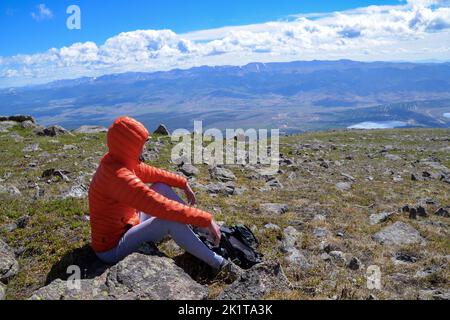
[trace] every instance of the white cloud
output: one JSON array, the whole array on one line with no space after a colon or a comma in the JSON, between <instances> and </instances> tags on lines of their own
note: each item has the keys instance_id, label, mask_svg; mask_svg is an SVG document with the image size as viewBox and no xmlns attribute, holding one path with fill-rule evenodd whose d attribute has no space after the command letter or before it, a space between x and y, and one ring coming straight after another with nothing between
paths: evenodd
<instances>
[{"instance_id":1,"label":"white cloud","mask_svg":"<svg viewBox=\"0 0 450 320\"><path fill-rule=\"evenodd\" d=\"M40 4L36 7L37 11L30 12L33 19L39 22L45 20L47 20L53 18L53 14L51 10L44 4Z\"/></svg>"},{"instance_id":2,"label":"white cloud","mask_svg":"<svg viewBox=\"0 0 450 320\"><path fill-rule=\"evenodd\" d=\"M372 6L345 11L307 17L303 15L283 22L275 22L198 31L179 35L169 30L139 30L131 32L125 32L108 39L104 44L99 45L93 42L77 43L67 47L50 49L46 52L30 55L20 55L0 58L0 86L7 86L46 82L62 78L86 76L97 76L110 73L132 71L154 71L205 65L221 65L225 64L242 65L251 62L259 62L327 59L331 60L344 58L364 61L379 60L450 60L450 7L446 6L449 0L408 0L408 2L397 6Z\"/></svg>"}]
</instances>

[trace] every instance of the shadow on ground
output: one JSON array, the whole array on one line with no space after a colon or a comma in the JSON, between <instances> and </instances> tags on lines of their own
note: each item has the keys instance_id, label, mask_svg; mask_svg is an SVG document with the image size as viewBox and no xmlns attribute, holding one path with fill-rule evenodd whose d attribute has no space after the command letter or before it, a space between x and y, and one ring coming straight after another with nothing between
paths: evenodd
<instances>
[{"instance_id":1,"label":"shadow on ground","mask_svg":"<svg viewBox=\"0 0 450 320\"><path fill-rule=\"evenodd\" d=\"M57 279L67 280L73 273L67 273L68 267L71 266L78 266L81 271L81 277L84 279L91 279L96 277L102 274L110 265L105 264L100 261L95 254L90 245L86 245L76 249L67 253L56 263L52 267L46 278L46 285Z\"/></svg>"},{"instance_id":2,"label":"shadow on ground","mask_svg":"<svg viewBox=\"0 0 450 320\"><path fill-rule=\"evenodd\" d=\"M215 278L215 271L208 265L192 255L188 253L184 253L173 258L176 265L183 269L192 279L201 284L210 284Z\"/></svg>"}]
</instances>

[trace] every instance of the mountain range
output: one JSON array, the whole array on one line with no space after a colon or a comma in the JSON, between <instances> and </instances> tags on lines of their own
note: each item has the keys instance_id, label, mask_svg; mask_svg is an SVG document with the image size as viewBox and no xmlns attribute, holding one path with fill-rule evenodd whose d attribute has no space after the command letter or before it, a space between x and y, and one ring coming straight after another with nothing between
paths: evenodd
<instances>
[{"instance_id":1,"label":"mountain range","mask_svg":"<svg viewBox=\"0 0 450 320\"><path fill-rule=\"evenodd\" d=\"M0 90L0 114L32 114L40 123L48 125L58 123L70 129L86 124L107 125L117 116L126 114L137 118L150 128L164 122L170 129L181 128L192 129L194 120L203 120L204 127L227 128L278 128L287 133L338 128L373 126L428 127L450 128L450 63L421 63L359 62L347 60L333 61L304 61L280 63L253 63L243 66L196 67L190 69L148 73L126 73L57 81L43 85L4 89Z\"/></svg>"}]
</instances>

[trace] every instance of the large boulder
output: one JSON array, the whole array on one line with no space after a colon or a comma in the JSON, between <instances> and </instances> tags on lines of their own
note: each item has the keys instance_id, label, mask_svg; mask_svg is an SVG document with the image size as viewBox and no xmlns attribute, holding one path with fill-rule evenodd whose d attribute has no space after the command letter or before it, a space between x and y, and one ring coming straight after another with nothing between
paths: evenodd
<instances>
[{"instance_id":1,"label":"large boulder","mask_svg":"<svg viewBox=\"0 0 450 320\"><path fill-rule=\"evenodd\" d=\"M36 123L35 119L31 116L27 115L13 115L15 116L4 117L0 117L0 122L3 121L12 121L21 123L27 121L29 121L33 123Z\"/></svg>"},{"instance_id":2,"label":"large boulder","mask_svg":"<svg viewBox=\"0 0 450 320\"><path fill-rule=\"evenodd\" d=\"M73 133L78 134L94 134L98 133L107 132L108 130L108 129L102 126L89 125L85 125L80 127L79 128L72 131Z\"/></svg>"},{"instance_id":3,"label":"large boulder","mask_svg":"<svg viewBox=\"0 0 450 320\"><path fill-rule=\"evenodd\" d=\"M21 122L21 127L25 129L35 129L39 126L34 122L29 120L25 120L27 121Z\"/></svg>"},{"instance_id":4,"label":"large boulder","mask_svg":"<svg viewBox=\"0 0 450 320\"><path fill-rule=\"evenodd\" d=\"M234 282L218 295L217 300L260 300L272 292L286 292L290 290L291 286L280 264L273 262L266 262L257 265L246 271Z\"/></svg>"},{"instance_id":5,"label":"large boulder","mask_svg":"<svg viewBox=\"0 0 450 320\"><path fill-rule=\"evenodd\" d=\"M425 243L426 241L420 234L418 231L408 224L401 222L396 222L380 231L372 236L373 240L381 244L390 245L405 245Z\"/></svg>"},{"instance_id":6,"label":"large boulder","mask_svg":"<svg viewBox=\"0 0 450 320\"><path fill-rule=\"evenodd\" d=\"M35 134L39 136L47 136L54 137L56 136L70 134L70 132L64 128L58 125L54 125L46 128L40 127L34 130Z\"/></svg>"},{"instance_id":7,"label":"large boulder","mask_svg":"<svg viewBox=\"0 0 450 320\"><path fill-rule=\"evenodd\" d=\"M164 124L160 124L156 130L155 129L154 134L162 135L164 136L168 136L170 135L170 131L169 130Z\"/></svg>"},{"instance_id":8,"label":"large boulder","mask_svg":"<svg viewBox=\"0 0 450 320\"><path fill-rule=\"evenodd\" d=\"M17 260L15 259L15 255L13 251L7 244L0 240L0 282L7 283L11 278L17 274L19 270L19 266Z\"/></svg>"},{"instance_id":9,"label":"large boulder","mask_svg":"<svg viewBox=\"0 0 450 320\"><path fill-rule=\"evenodd\" d=\"M199 284L189 277L180 267L176 266L173 260L167 257L152 255L146 255L139 253L134 253L129 256L117 264L108 269L101 275L92 279L84 279L80 281L79 290L70 286L72 283L58 279L46 286L36 291L31 298L33 300L106 300L184 300L202 300L207 298L208 292L207 288Z\"/></svg>"}]
</instances>

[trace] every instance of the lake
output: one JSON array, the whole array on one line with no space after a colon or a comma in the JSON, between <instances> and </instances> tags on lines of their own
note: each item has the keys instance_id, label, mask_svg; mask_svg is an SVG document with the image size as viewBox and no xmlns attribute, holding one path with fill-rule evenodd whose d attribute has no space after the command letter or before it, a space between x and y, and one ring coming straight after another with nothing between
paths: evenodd
<instances>
[{"instance_id":1,"label":"lake","mask_svg":"<svg viewBox=\"0 0 450 320\"><path fill-rule=\"evenodd\" d=\"M407 125L407 123L402 121L370 121L366 122L362 122L348 127L348 129L389 129L408 126Z\"/></svg>"}]
</instances>

